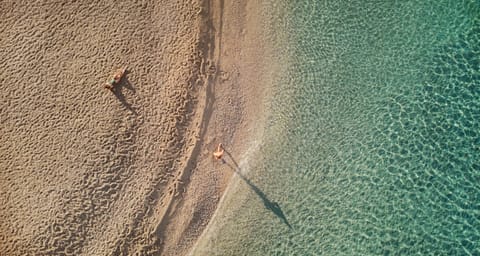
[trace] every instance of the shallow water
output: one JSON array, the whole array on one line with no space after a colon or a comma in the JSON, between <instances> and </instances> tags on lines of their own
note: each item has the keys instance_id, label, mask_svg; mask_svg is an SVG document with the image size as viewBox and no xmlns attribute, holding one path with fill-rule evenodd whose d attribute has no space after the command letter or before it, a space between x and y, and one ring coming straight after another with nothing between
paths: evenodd
<instances>
[{"instance_id":1,"label":"shallow water","mask_svg":"<svg viewBox=\"0 0 480 256\"><path fill-rule=\"evenodd\" d=\"M273 96L263 138L252 142L252 150L263 158L251 159L248 153L232 165L238 173L206 235L200 242L194 255L373 255L382 254L409 255L413 254L456 255L480 255L480 3L476 1L356 1L323 1L301 0L292 4L285 1L270 1L272 13L288 8L288 14L276 18L273 23L289 35L288 48L276 50L292 55L287 73L279 73L275 84L270 85Z\"/></svg>"}]
</instances>

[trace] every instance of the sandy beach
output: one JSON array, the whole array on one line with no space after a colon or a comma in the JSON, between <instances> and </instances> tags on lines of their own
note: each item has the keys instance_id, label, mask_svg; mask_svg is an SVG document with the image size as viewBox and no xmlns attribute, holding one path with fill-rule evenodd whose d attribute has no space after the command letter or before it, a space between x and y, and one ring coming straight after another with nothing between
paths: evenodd
<instances>
[{"instance_id":1,"label":"sandy beach","mask_svg":"<svg viewBox=\"0 0 480 256\"><path fill-rule=\"evenodd\" d=\"M263 92L254 85L260 71L257 59L262 50L246 31L246 13L251 3L226 4L222 1L143 1L121 2L73 1L3 2L0 11L0 56L4 60L0 66L1 123L0 128L0 255L185 255L207 226L233 173L212 159L212 153L218 143L223 143L229 155L234 156L245 150L242 143L252 132L250 125L262 112L252 110L252 103L259 100ZM121 67L127 67L127 72L112 92L102 85ZM247 46L254 50L246 53L239 50Z\"/></svg>"},{"instance_id":2,"label":"sandy beach","mask_svg":"<svg viewBox=\"0 0 480 256\"><path fill-rule=\"evenodd\" d=\"M121 2L74 1L2 2L0 10L0 57L4 60L0 65L0 119L0 255L185 255L193 245L207 225L230 179L232 173L213 160L212 153L218 143L222 142L230 155L239 155L244 149L241 142L254 133L250 124L260 116L250 105L262 98L263 92L254 86L260 70L254 57L261 53L261 46L252 52L241 52L242 47L255 45L246 35L248 3L225 5L224 1L143 1ZM101 85L118 69L126 66L128 71L112 92Z\"/></svg>"},{"instance_id":3,"label":"sandy beach","mask_svg":"<svg viewBox=\"0 0 480 256\"><path fill-rule=\"evenodd\" d=\"M214 44L214 56L216 73L207 89L207 102L204 114L204 127L195 160L196 164L192 171L182 199L178 201L165 229L166 236L163 251L166 255L190 255L193 246L206 229L212 218L223 195L230 183L234 173L231 167L241 160L249 149L251 142L260 137L263 131L264 115L262 107L268 94L262 86L268 69L264 62L263 56L267 50L260 39L262 31L260 24L260 8L259 3L248 1L233 2L212 1L209 8L213 26ZM212 153L219 143L223 143L225 150L224 163L213 160Z\"/></svg>"}]
</instances>

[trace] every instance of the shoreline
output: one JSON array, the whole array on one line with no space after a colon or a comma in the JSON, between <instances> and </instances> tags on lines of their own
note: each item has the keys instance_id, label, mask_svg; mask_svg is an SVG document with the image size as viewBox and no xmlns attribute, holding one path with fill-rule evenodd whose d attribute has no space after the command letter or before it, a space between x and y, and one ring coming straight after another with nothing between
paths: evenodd
<instances>
[{"instance_id":1,"label":"shoreline","mask_svg":"<svg viewBox=\"0 0 480 256\"><path fill-rule=\"evenodd\" d=\"M225 31L230 31L225 37L227 49L222 57L226 56L226 69L234 70L238 75L232 86L238 86L243 93L242 110L237 113L242 119L233 137L232 154L228 151L226 163L221 170L231 175L226 184L224 192L219 195L219 201L207 225L202 233L193 244L187 255L224 255L223 246L216 237L225 235L223 228L230 230L225 224L235 222L235 211L243 211L238 203L245 199L245 195L251 192L256 193L265 204L265 198L242 176L257 172L257 160L263 158L263 149L266 143L277 140L270 134L272 126L269 119L272 115L270 111L278 111L272 103L279 100L274 99L276 84L280 82L279 77L288 74L292 57L290 53L285 51L286 33L282 32L287 30L283 19L291 9L280 7L271 11L270 5L265 5L251 1L241 4L230 4L225 10ZM240 194L239 188L248 184L249 192ZM248 231L232 231L233 238L237 234L248 235ZM292 102L292 98L283 96L281 101ZM229 249L233 249L234 244L229 244ZM282 129L281 126L274 129Z\"/></svg>"},{"instance_id":2,"label":"shoreline","mask_svg":"<svg viewBox=\"0 0 480 256\"><path fill-rule=\"evenodd\" d=\"M266 93L264 89L257 86L261 79L262 68L261 59L264 48L258 41L253 41L259 36L259 31L255 28L257 20L247 20L248 12L259 8L251 2L225 4L221 1L207 0L203 9L207 13L204 26L214 33L208 36L213 42L214 50L212 54L215 65L215 76L210 79L207 89L204 112L204 130L199 142L198 156L191 156L197 159L195 167L191 171L189 182L185 184L183 198L176 205L167 220L164 232L168 234L161 252L167 255L185 255L192 250L197 241L202 235L211 221L223 196L232 180L234 173L228 168L228 164L223 165L213 159L212 154L218 143L223 143L229 157L242 155L249 149L245 141L249 141L259 136L260 127L256 127L255 122L263 123L263 112L259 108ZM231 160L226 158L227 163Z\"/></svg>"}]
</instances>

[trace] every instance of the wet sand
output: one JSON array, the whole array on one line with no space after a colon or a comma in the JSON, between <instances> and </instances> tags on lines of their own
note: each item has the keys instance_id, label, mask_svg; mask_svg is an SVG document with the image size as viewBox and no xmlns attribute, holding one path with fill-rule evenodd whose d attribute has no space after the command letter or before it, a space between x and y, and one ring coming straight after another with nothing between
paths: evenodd
<instances>
[{"instance_id":1,"label":"wet sand","mask_svg":"<svg viewBox=\"0 0 480 256\"><path fill-rule=\"evenodd\" d=\"M209 7L213 34L214 55L216 74L210 81L210 85L207 89L207 100L201 137L195 163L182 199L176 205L175 210L169 218L165 231L169 235L165 237L164 255L182 255L189 254L199 238L203 234L215 213L218 205L231 180L233 173L231 166L242 159L253 142L262 135L264 119L263 106L267 93L261 85L265 82L267 70L263 56L267 50L260 39L262 31L259 22L260 4L253 1L212 1ZM214 160L212 154L219 143L223 143L226 152L223 157L224 163Z\"/></svg>"},{"instance_id":2,"label":"wet sand","mask_svg":"<svg viewBox=\"0 0 480 256\"><path fill-rule=\"evenodd\" d=\"M256 74L253 55L243 56L240 50L245 26L246 3L224 5L223 1L135 1L122 3L89 1L67 2L44 1L34 3L6 1L0 9L0 57L4 60L0 65L0 188L0 255L159 255L185 255L207 225L232 174L212 159L211 153L220 141L233 155L242 153L241 140L250 134L249 126L256 117L248 103L260 98L262 94L250 81ZM101 85L119 68L128 65L128 71L112 93ZM229 10L228 28L223 23L225 10ZM247 66L238 61L252 61ZM248 75L239 72L253 72Z\"/></svg>"}]
</instances>

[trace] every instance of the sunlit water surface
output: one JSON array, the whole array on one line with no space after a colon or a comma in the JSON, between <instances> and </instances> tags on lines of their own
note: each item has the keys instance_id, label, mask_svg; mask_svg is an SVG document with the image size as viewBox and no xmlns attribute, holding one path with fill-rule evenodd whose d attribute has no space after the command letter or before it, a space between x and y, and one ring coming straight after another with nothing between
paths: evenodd
<instances>
[{"instance_id":1,"label":"sunlit water surface","mask_svg":"<svg viewBox=\"0 0 480 256\"><path fill-rule=\"evenodd\" d=\"M264 2L265 12L272 16L271 23L264 24L273 32L264 40L287 39L282 49L272 49L278 53L271 61L285 61L286 72L278 72L273 84L267 84L273 97L267 107L268 118L261 138L251 141L251 151L238 159L238 173L207 232L194 251L194 255L424 255L480 255L480 3L476 1L447 0L387 1L272 1ZM284 32L287 36L278 37L274 34Z\"/></svg>"}]
</instances>

